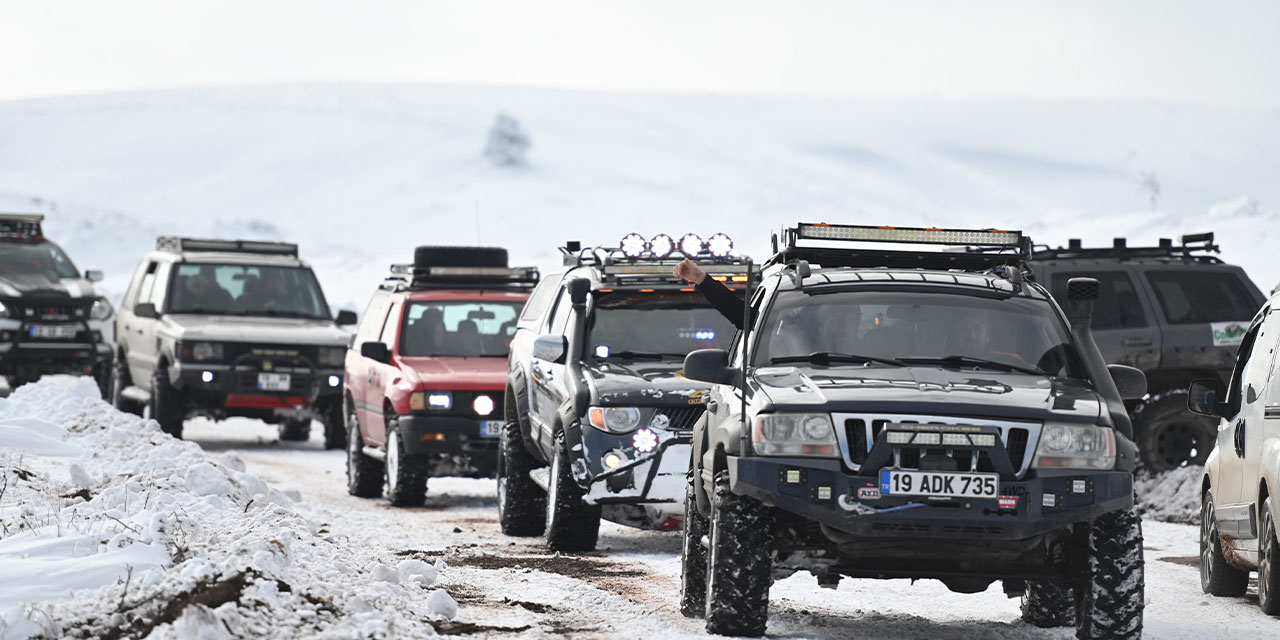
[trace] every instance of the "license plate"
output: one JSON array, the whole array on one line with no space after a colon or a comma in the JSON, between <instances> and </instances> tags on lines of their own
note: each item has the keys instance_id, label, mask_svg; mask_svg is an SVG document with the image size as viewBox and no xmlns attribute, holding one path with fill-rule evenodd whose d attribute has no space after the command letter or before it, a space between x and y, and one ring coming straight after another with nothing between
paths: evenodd
<instances>
[{"instance_id":1,"label":"license plate","mask_svg":"<svg viewBox=\"0 0 1280 640\"><path fill-rule=\"evenodd\" d=\"M79 327L66 325L32 325L28 327L28 332L30 337L42 339L75 339Z\"/></svg>"},{"instance_id":2,"label":"license plate","mask_svg":"<svg viewBox=\"0 0 1280 640\"><path fill-rule=\"evenodd\" d=\"M500 436L504 421L483 421L481 425L481 435L487 437L496 437Z\"/></svg>"},{"instance_id":3,"label":"license plate","mask_svg":"<svg viewBox=\"0 0 1280 640\"><path fill-rule=\"evenodd\" d=\"M880 476L880 491L882 495L903 495L972 498L994 498L998 497L999 478L998 474L988 473L958 473L923 471L882 470Z\"/></svg>"},{"instance_id":4,"label":"license plate","mask_svg":"<svg viewBox=\"0 0 1280 640\"><path fill-rule=\"evenodd\" d=\"M291 378L290 374L284 373L258 373L258 389L264 391L289 391L291 383Z\"/></svg>"}]
</instances>

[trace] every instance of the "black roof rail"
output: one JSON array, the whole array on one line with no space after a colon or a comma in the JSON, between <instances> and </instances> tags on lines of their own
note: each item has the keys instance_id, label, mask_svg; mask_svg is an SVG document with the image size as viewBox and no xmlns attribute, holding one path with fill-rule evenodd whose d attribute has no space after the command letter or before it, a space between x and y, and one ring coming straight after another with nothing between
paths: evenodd
<instances>
[{"instance_id":1,"label":"black roof rail","mask_svg":"<svg viewBox=\"0 0 1280 640\"><path fill-rule=\"evenodd\" d=\"M1046 245L1033 246L1033 255L1036 260L1052 260L1086 258L1114 258L1121 259L1144 258L1168 258L1199 261L1209 263L1222 263L1221 258L1205 254L1220 253L1220 246L1214 243L1215 237L1214 232L1182 235L1179 244L1175 245L1171 238L1160 238L1156 246L1144 247L1129 246L1126 238L1114 238L1111 247L1084 247L1080 238L1070 238L1066 247L1052 248Z\"/></svg>"},{"instance_id":2,"label":"black roof rail","mask_svg":"<svg viewBox=\"0 0 1280 640\"><path fill-rule=\"evenodd\" d=\"M773 236L773 255L763 266L803 262L824 267L837 267L954 270L981 272L1012 266L1021 271L1031 259L1031 241L1019 231L991 229L956 229L800 223ZM922 245L944 245L964 250L917 251L868 247L863 243ZM815 242L833 243L825 246L814 245ZM849 243L845 246L831 246L837 243Z\"/></svg>"}]
</instances>

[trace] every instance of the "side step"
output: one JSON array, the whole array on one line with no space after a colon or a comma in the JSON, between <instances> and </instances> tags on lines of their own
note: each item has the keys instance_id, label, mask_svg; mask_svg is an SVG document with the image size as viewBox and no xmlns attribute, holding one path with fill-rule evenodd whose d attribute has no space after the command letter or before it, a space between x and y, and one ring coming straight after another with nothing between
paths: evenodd
<instances>
[{"instance_id":1,"label":"side step","mask_svg":"<svg viewBox=\"0 0 1280 640\"><path fill-rule=\"evenodd\" d=\"M149 404L151 397L149 392L137 386L129 386L121 391L122 398L132 402L144 405Z\"/></svg>"},{"instance_id":2,"label":"side step","mask_svg":"<svg viewBox=\"0 0 1280 640\"><path fill-rule=\"evenodd\" d=\"M550 477L550 467L543 467L531 470L529 473L530 478L537 484L542 487L545 491L549 491Z\"/></svg>"}]
</instances>

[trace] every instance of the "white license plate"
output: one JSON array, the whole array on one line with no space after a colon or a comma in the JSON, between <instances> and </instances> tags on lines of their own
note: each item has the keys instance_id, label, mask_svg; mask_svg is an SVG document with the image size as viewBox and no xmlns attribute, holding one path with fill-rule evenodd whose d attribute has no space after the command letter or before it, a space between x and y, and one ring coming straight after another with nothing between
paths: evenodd
<instances>
[{"instance_id":1,"label":"white license plate","mask_svg":"<svg viewBox=\"0 0 1280 640\"><path fill-rule=\"evenodd\" d=\"M481 435L487 437L496 437L500 436L504 422L491 420L489 421L483 421L481 425Z\"/></svg>"},{"instance_id":2,"label":"white license plate","mask_svg":"<svg viewBox=\"0 0 1280 640\"><path fill-rule=\"evenodd\" d=\"M994 498L998 497L999 475L992 473L959 473L924 471L882 470L880 474L880 491L882 495L904 495L973 498Z\"/></svg>"},{"instance_id":3,"label":"white license plate","mask_svg":"<svg viewBox=\"0 0 1280 640\"><path fill-rule=\"evenodd\" d=\"M264 391L289 391L291 384L291 375L284 373L258 373L258 389Z\"/></svg>"},{"instance_id":4,"label":"white license plate","mask_svg":"<svg viewBox=\"0 0 1280 640\"><path fill-rule=\"evenodd\" d=\"M28 328L29 335L34 338L45 339L75 339L79 327L71 325L30 325Z\"/></svg>"}]
</instances>

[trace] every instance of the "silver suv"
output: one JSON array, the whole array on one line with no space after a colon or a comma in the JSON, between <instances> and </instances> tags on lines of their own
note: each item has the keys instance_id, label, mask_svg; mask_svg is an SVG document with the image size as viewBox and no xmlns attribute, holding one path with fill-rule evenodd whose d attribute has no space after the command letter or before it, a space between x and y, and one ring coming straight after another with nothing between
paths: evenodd
<instances>
[{"instance_id":1,"label":"silver suv","mask_svg":"<svg viewBox=\"0 0 1280 640\"><path fill-rule=\"evenodd\" d=\"M116 319L117 347L110 398L119 409L140 412L145 404L165 432L180 438L186 416L204 415L217 419L235 416L257 418L277 425L282 440L307 440L312 418L324 422L326 448L341 448L345 443L341 406L343 363L350 335L338 327L356 322L354 312L342 311L334 319L311 268L298 258L297 245L270 242L159 237L156 251L146 254L134 274Z\"/></svg>"}]
</instances>

